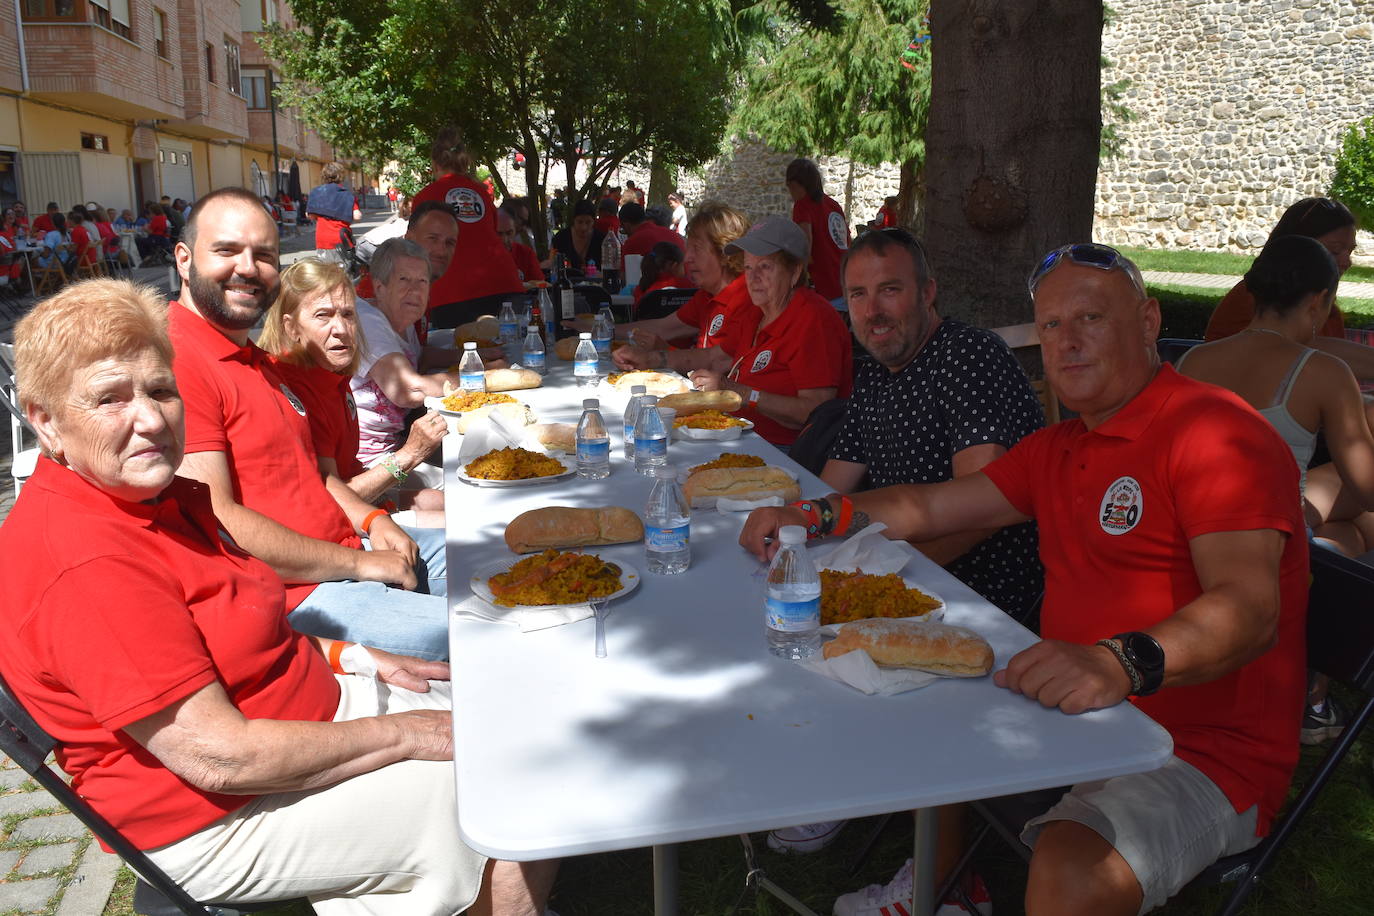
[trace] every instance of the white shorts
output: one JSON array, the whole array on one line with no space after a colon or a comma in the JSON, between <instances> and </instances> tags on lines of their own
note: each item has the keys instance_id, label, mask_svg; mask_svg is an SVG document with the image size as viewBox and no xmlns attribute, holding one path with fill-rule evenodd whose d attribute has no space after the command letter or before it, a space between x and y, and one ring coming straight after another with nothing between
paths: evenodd
<instances>
[{"instance_id":1,"label":"white shorts","mask_svg":"<svg viewBox=\"0 0 1374 916\"><path fill-rule=\"evenodd\" d=\"M1246 851L1261 839L1255 834L1258 812L1254 805L1239 815L1221 790L1197 768L1175 756L1158 770L1075 785L1050 811L1027 822L1020 835L1022 842L1033 849L1041 828L1050 821L1067 820L1082 824L1100 835L1121 854L1133 871L1144 893L1140 914L1159 906L1217 859Z\"/></svg>"},{"instance_id":2,"label":"white shorts","mask_svg":"<svg viewBox=\"0 0 1374 916\"><path fill-rule=\"evenodd\" d=\"M147 853L196 900L250 902L308 898L319 916L419 916L461 913L476 899L487 859L463 844L457 830L454 771L451 762L408 761L396 763L323 789L262 796L185 839ZM352 675L338 677L342 691L335 722L409 709L450 709L452 697L447 682L431 682L432 692L423 695Z\"/></svg>"}]
</instances>

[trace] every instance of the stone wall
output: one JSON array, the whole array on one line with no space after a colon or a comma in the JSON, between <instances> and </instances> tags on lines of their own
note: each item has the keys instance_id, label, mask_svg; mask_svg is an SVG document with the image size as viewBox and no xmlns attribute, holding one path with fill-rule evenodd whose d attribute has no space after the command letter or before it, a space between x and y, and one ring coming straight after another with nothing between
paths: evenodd
<instances>
[{"instance_id":1,"label":"stone wall","mask_svg":"<svg viewBox=\"0 0 1374 916\"><path fill-rule=\"evenodd\" d=\"M1105 77L1131 79L1124 101L1139 119L1120 128L1125 143L1121 155L1103 162L1099 173L1096 236L1105 241L1131 245L1247 251L1260 246L1285 207L1300 198L1326 192L1342 137L1350 123L1374 113L1374 28L1369 0L1131 0L1113 4L1117 20L1104 32L1104 55L1115 64ZM1374 237L1361 232L1360 254L1374 255Z\"/></svg>"}]
</instances>

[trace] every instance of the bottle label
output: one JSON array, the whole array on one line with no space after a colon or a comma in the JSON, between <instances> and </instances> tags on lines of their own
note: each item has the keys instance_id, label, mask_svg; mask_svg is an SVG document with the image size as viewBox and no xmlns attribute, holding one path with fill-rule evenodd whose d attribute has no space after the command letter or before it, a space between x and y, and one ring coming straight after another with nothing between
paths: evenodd
<instances>
[{"instance_id":1,"label":"bottle label","mask_svg":"<svg viewBox=\"0 0 1374 916\"><path fill-rule=\"evenodd\" d=\"M689 540L690 522L676 527L646 526L645 531L645 543L647 551L669 553L688 548Z\"/></svg>"},{"instance_id":2,"label":"bottle label","mask_svg":"<svg viewBox=\"0 0 1374 916\"><path fill-rule=\"evenodd\" d=\"M460 373L460 387L464 390L485 391L485 378L482 372L475 373Z\"/></svg>"},{"instance_id":3,"label":"bottle label","mask_svg":"<svg viewBox=\"0 0 1374 916\"><path fill-rule=\"evenodd\" d=\"M565 289L561 291L561 312L563 320L570 320L574 318L574 292L570 289Z\"/></svg>"},{"instance_id":4,"label":"bottle label","mask_svg":"<svg viewBox=\"0 0 1374 916\"><path fill-rule=\"evenodd\" d=\"M593 341L599 356L604 357L610 355L611 342L611 338L600 338Z\"/></svg>"},{"instance_id":5,"label":"bottle label","mask_svg":"<svg viewBox=\"0 0 1374 916\"><path fill-rule=\"evenodd\" d=\"M597 375L598 360L579 360L575 360L574 367L574 376L592 376Z\"/></svg>"},{"instance_id":6,"label":"bottle label","mask_svg":"<svg viewBox=\"0 0 1374 916\"><path fill-rule=\"evenodd\" d=\"M576 459L579 464L603 464L609 462L610 448L609 440L585 441L579 439L576 446Z\"/></svg>"},{"instance_id":7,"label":"bottle label","mask_svg":"<svg viewBox=\"0 0 1374 916\"><path fill-rule=\"evenodd\" d=\"M502 340L507 341L514 340L519 326L515 322L510 323L501 323L499 333Z\"/></svg>"},{"instance_id":8,"label":"bottle label","mask_svg":"<svg viewBox=\"0 0 1374 916\"><path fill-rule=\"evenodd\" d=\"M539 352L532 352L526 351L523 355L523 362L526 367L533 370L543 370L545 367L545 353L541 351Z\"/></svg>"},{"instance_id":9,"label":"bottle label","mask_svg":"<svg viewBox=\"0 0 1374 916\"><path fill-rule=\"evenodd\" d=\"M634 441L636 454L650 460L667 456L667 443L666 438L648 439L635 435Z\"/></svg>"},{"instance_id":10,"label":"bottle label","mask_svg":"<svg viewBox=\"0 0 1374 916\"><path fill-rule=\"evenodd\" d=\"M633 446L635 439L635 424L632 422L626 422L623 426L623 438L629 445Z\"/></svg>"},{"instance_id":11,"label":"bottle label","mask_svg":"<svg viewBox=\"0 0 1374 916\"><path fill-rule=\"evenodd\" d=\"M819 627L820 617L820 597L808 600L790 601L770 597L766 599L765 610L767 626L771 629L786 632L805 632Z\"/></svg>"}]
</instances>

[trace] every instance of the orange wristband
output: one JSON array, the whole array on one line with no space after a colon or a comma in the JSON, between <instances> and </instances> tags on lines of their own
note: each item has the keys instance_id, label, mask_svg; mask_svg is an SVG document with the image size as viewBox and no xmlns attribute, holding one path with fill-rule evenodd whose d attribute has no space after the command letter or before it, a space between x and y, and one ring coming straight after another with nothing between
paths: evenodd
<instances>
[{"instance_id":1,"label":"orange wristband","mask_svg":"<svg viewBox=\"0 0 1374 916\"><path fill-rule=\"evenodd\" d=\"M852 501L848 496L840 496L840 509L833 530L834 535L844 535L850 526L853 518L854 509Z\"/></svg>"},{"instance_id":2,"label":"orange wristband","mask_svg":"<svg viewBox=\"0 0 1374 916\"><path fill-rule=\"evenodd\" d=\"M388 515L387 509L379 508L369 513L364 519L360 527L365 536L370 533L370 527L374 520L382 516Z\"/></svg>"},{"instance_id":3,"label":"orange wristband","mask_svg":"<svg viewBox=\"0 0 1374 916\"><path fill-rule=\"evenodd\" d=\"M342 640L336 640L332 643L327 656L329 665L332 671L337 674L343 674L347 673L341 668L341 655L343 651L353 644Z\"/></svg>"}]
</instances>

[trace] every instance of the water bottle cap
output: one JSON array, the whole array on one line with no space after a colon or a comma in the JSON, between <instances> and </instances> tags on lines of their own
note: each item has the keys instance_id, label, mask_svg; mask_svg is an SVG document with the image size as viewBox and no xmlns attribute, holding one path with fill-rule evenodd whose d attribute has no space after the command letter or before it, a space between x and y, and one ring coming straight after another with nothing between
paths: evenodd
<instances>
[{"instance_id":1,"label":"water bottle cap","mask_svg":"<svg viewBox=\"0 0 1374 916\"><path fill-rule=\"evenodd\" d=\"M784 544L803 544L806 540L806 529L802 526L795 526L789 525L780 528L778 534L780 542Z\"/></svg>"},{"instance_id":2,"label":"water bottle cap","mask_svg":"<svg viewBox=\"0 0 1374 916\"><path fill-rule=\"evenodd\" d=\"M591 340L591 332L579 332L579 340Z\"/></svg>"},{"instance_id":3,"label":"water bottle cap","mask_svg":"<svg viewBox=\"0 0 1374 916\"><path fill-rule=\"evenodd\" d=\"M594 398L583 399L583 406L584 410L591 409L599 409L599 399Z\"/></svg>"},{"instance_id":4,"label":"water bottle cap","mask_svg":"<svg viewBox=\"0 0 1374 916\"><path fill-rule=\"evenodd\" d=\"M468 341L463 343L463 350L468 351L476 350L476 342L472 341Z\"/></svg>"},{"instance_id":5,"label":"water bottle cap","mask_svg":"<svg viewBox=\"0 0 1374 916\"><path fill-rule=\"evenodd\" d=\"M503 308L513 308L513 303L510 301L504 301L502 305Z\"/></svg>"},{"instance_id":6,"label":"water bottle cap","mask_svg":"<svg viewBox=\"0 0 1374 916\"><path fill-rule=\"evenodd\" d=\"M645 394L648 388L644 385L632 385L631 392L632 396L637 396Z\"/></svg>"}]
</instances>

